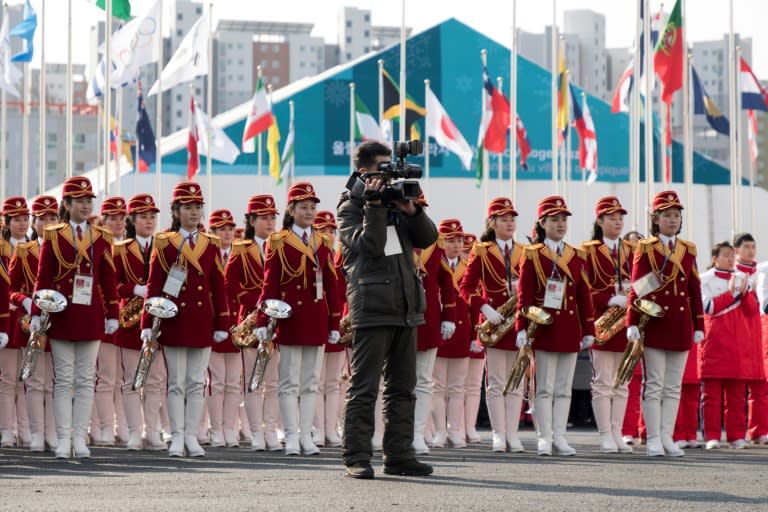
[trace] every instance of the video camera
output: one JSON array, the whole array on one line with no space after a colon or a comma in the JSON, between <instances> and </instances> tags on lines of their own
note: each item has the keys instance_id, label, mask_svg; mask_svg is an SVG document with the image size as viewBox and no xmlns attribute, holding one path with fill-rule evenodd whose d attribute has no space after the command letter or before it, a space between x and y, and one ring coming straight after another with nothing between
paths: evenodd
<instances>
[{"instance_id":1,"label":"video camera","mask_svg":"<svg viewBox=\"0 0 768 512\"><path fill-rule=\"evenodd\" d=\"M379 177L384 181L385 185L381 192L383 196L382 200L387 203L399 200L418 200L421 190L417 179L422 177L422 166L406 162L405 158L409 155L417 156L423 152L423 143L417 139L413 141L399 141L394 144L394 152L395 162L383 162L378 164L376 171L367 173L366 177ZM396 180L404 180L393 183Z\"/></svg>"}]
</instances>

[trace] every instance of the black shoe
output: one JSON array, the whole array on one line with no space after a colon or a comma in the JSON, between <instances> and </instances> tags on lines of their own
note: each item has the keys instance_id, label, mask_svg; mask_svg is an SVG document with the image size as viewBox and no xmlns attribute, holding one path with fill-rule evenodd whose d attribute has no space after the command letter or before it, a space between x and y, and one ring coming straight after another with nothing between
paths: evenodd
<instances>
[{"instance_id":1,"label":"black shoe","mask_svg":"<svg viewBox=\"0 0 768 512\"><path fill-rule=\"evenodd\" d=\"M346 471L345 476L352 478L359 479L374 479L374 472L372 466L367 462L357 462L345 467Z\"/></svg>"},{"instance_id":2,"label":"black shoe","mask_svg":"<svg viewBox=\"0 0 768 512\"><path fill-rule=\"evenodd\" d=\"M414 459L410 461L389 464L385 463L383 473L390 475L417 476L427 476L433 474L433 467Z\"/></svg>"}]
</instances>

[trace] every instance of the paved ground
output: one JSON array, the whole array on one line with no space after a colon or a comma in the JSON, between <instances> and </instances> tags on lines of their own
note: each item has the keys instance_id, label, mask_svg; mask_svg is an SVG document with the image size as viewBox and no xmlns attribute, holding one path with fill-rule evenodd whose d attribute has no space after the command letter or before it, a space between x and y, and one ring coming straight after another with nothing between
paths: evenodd
<instances>
[{"instance_id":1,"label":"paved ground","mask_svg":"<svg viewBox=\"0 0 768 512\"><path fill-rule=\"evenodd\" d=\"M0 450L0 510L82 511L155 510L216 511L259 510L313 511L438 510L442 511L491 510L629 511L642 510L686 511L729 510L768 510L768 446L739 451L724 449L717 451L689 450L683 459L648 458L639 454L625 456L596 454L597 436L591 432L576 432L568 435L579 452L575 458L543 458L530 454L492 454L486 431L484 443L460 450L441 449L422 459L435 465L435 475L428 478L389 477L382 474L380 459L375 460L376 480L357 481L342 477L339 449L324 449L320 456L308 458L285 457L280 454L252 453L242 449L210 449L204 459L170 459L163 454L112 449L93 449L93 458L86 461L56 461L51 454L33 454L21 449ZM533 433L527 431L521 436L526 447L533 448Z\"/></svg>"}]
</instances>

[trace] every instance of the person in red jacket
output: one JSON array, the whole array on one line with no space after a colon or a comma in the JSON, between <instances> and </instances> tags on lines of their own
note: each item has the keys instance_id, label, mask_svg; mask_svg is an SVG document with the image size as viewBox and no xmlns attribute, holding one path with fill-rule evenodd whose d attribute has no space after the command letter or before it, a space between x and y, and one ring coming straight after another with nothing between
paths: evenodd
<instances>
[{"instance_id":1,"label":"person in red jacket","mask_svg":"<svg viewBox=\"0 0 768 512\"><path fill-rule=\"evenodd\" d=\"M741 373L741 346L745 344L742 337L748 329L747 317L758 314L758 305L755 297L748 291L749 281L744 273L734 272L735 256L733 247L727 241L715 245L712 251L712 267L701 275L702 295L705 314L705 337L698 352L698 372L703 383L703 404L704 436L707 450L719 449L724 415L727 440L734 449L746 448L746 395L747 381ZM682 419L678 414L678 423Z\"/></svg>"},{"instance_id":2,"label":"person in red jacket","mask_svg":"<svg viewBox=\"0 0 768 512\"><path fill-rule=\"evenodd\" d=\"M128 435L120 390L120 384L123 380L119 348L115 343L116 333L102 337L97 359L96 372L96 385L94 395L94 404L91 425L91 435L95 446L114 446L116 442L115 430L117 426L118 437L121 443L126 443ZM113 242L120 242L125 236L127 208L125 198L118 196L114 196L106 199L102 202L100 224L112 233Z\"/></svg>"},{"instance_id":3,"label":"person in red jacket","mask_svg":"<svg viewBox=\"0 0 768 512\"><path fill-rule=\"evenodd\" d=\"M172 434L169 457L183 457L186 448L188 456L199 457L206 455L196 436L204 405L205 375L213 343L222 343L228 336L229 314L218 237L198 231L204 202L200 186L194 182L181 182L174 188L171 205L172 223L170 231L158 234L155 238L147 285L147 297L164 296L179 306L176 316L163 320L159 341L162 345L168 376L167 404ZM142 317L141 339L146 342L151 336L152 317L145 311Z\"/></svg>"},{"instance_id":4,"label":"person in red jacket","mask_svg":"<svg viewBox=\"0 0 768 512\"><path fill-rule=\"evenodd\" d=\"M595 320L601 317L610 307L626 308L631 275L632 245L621 238L626 212L616 196L608 196L599 199L595 207L596 219L594 224L592 240L584 243L582 247L587 256L587 274L592 291ZM622 431L628 395L627 385L614 389L614 380L627 343L626 332L623 328L608 340L593 345L591 349L592 373L592 406L600 438L602 453L632 453L632 447L623 442Z\"/></svg>"},{"instance_id":5,"label":"person in red jacket","mask_svg":"<svg viewBox=\"0 0 768 512\"><path fill-rule=\"evenodd\" d=\"M140 450L143 444L148 450L158 451L168 449L158 429L162 399L167 387L167 374L164 364L155 364L151 366L142 390L133 390L133 382L139 362L142 343L140 337L141 328L138 323L132 327L120 327L115 336L115 344L119 347L122 372L121 388L123 405L128 431L128 437L126 445L127 450ZM117 291L121 299L121 308L136 297L145 298L154 236L159 210L150 194L137 194L128 201L126 225L126 239L114 244L113 254L116 270Z\"/></svg>"},{"instance_id":6,"label":"person in red jacket","mask_svg":"<svg viewBox=\"0 0 768 512\"><path fill-rule=\"evenodd\" d=\"M243 239L234 242L225 273L225 280L228 296L236 300L239 308L230 312L236 314L238 324L244 320L247 315L256 310L262 289L266 246L269 237L275 230L275 221L278 213L272 195L254 195L249 198L245 216L245 230ZM282 445L278 440L276 431L279 420L278 389L278 380L279 350L274 350L264 378L263 391L248 392L245 388L249 383L257 355L257 346L243 349L242 354L245 411L247 416L251 438L251 451L277 451L282 450Z\"/></svg>"},{"instance_id":7,"label":"person in red jacket","mask_svg":"<svg viewBox=\"0 0 768 512\"><path fill-rule=\"evenodd\" d=\"M535 412L538 431L538 455L552 455L573 456L576 452L568 443L565 436L570 406L572 384L578 351L591 347L594 340L593 304L586 272L585 254L563 241L567 231L567 219L571 214L561 196L548 196L538 203L538 220L534 226L536 237L533 244L526 246L521 262L520 277L518 285L517 347L522 347L527 341L526 330L530 321L520 313L528 306L543 307L552 317L552 324L538 326L533 344L535 355Z\"/></svg>"},{"instance_id":8,"label":"person in red jacket","mask_svg":"<svg viewBox=\"0 0 768 512\"><path fill-rule=\"evenodd\" d=\"M79 176L66 179L64 183L59 217L62 223L45 227L45 240L41 249L35 290L53 289L63 294L68 301L66 309L54 315L47 333L52 348L55 374L53 405L58 437L58 445L55 452L57 458L71 458L73 450L75 458L87 458L91 455L86 445L87 430L93 404L95 371L100 341L105 334L112 335L118 328L118 299L115 282L115 269L111 254L112 246L112 233L107 229L88 223L92 211L94 194L89 179ZM34 304L32 309L31 330L40 329L40 309Z\"/></svg>"},{"instance_id":9,"label":"person in red jacket","mask_svg":"<svg viewBox=\"0 0 768 512\"><path fill-rule=\"evenodd\" d=\"M210 442L212 447L239 447L239 441L239 407L242 392L241 383L243 372L241 353L228 336L225 342L214 344L208 366L208 383L205 399L210 420ZM232 246L236 224L230 211L226 209L218 209L210 213L208 225L210 234L220 237L220 253L223 264L226 265L232 250ZM237 322L235 313L238 307L236 297L228 295L230 316L227 331Z\"/></svg>"},{"instance_id":10,"label":"person in red jacket","mask_svg":"<svg viewBox=\"0 0 768 512\"><path fill-rule=\"evenodd\" d=\"M18 382L18 372L21 362L22 350L26 345L26 340L21 336L14 336L15 332L9 327L15 324L24 312L16 308L14 312L9 311L8 297L9 287L9 264L15 248L18 244L27 242L26 233L29 227L29 211L25 197L13 196L5 199L3 203L3 220L2 237L0 241L0 296L5 297L0 303L0 323L4 326L0 332L0 375L0 447L16 447L17 441L24 447L30 446L30 428L25 405L24 386Z\"/></svg>"},{"instance_id":11,"label":"person in red jacket","mask_svg":"<svg viewBox=\"0 0 768 512\"><path fill-rule=\"evenodd\" d=\"M440 264L450 270L456 295L456 304L455 319L456 331L448 341L439 346L433 374L434 386L432 406L432 416L435 427L435 440L432 445L437 445L439 440L446 440L454 448L466 448L466 436L465 391L470 349L474 337L469 306L461 296L459 286L467 267L467 260L461 257L463 246L463 228L460 221L454 218L441 221L438 228L445 250L445 260Z\"/></svg>"},{"instance_id":12,"label":"person in red jacket","mask_svg":"<svg viewBox=\"0 0 768 512\"><path fill-rule=\"evenodd\" d=\"M487 320L495 326L506 320L496 309L512 299L517 292L520 257L524 247L514 241L517 214L510 199L502 197L493 200L488 205L485 231L481 236L481 242L474 244L460 288L462 298L466 301L478 323ZM504 397L503 390L516 358L515 333L511 330L493 346L487 348L486 375L486 400L493 433L492 450L498 452L520 452L525 451L518 437L519 420L523 401L522 385Z\"/></svg>"},{"instance_id":13,"label":"person in red jacket","mask_svg":"<svg viewBox=\"0 0 768 512\"><path fill-rule=\"evenodd\" d=\"M464 401L466 438L467 443L477 443L482 440L476 429L477 420L481 398L481 390L483 383L483 377L485 369L485 348L475 339L469 346L469 355L468 368L465 383L465 397ZM474 244L477 240L476 234L465 233L463 238L464 244L461 256L463 260L468 261ZM476 322L477 318L470 310L470 332L474 333L476 329Z\"/></svg>"},{"instance_id":14,"label":"person in red jacket","mask_svg":"<svg viewBox=\"0 0 768 512\"><path fill-rule=\"evenodd\" d=\"M659 318L650 318L645 329L643 363L645 379L642 395L642 407L647 430L647 455L679 457L685 454L673 441L673 432L677 416L684 369L692 342L699 343L704 339L703 311L700 282L696 262L696 248L694 243L678 238L682 225L682 205L675 191L662 191L654 197L651 209L651 237L639 242L635 255L632 274L632 287L628 296L628 303L632 304L637 297L649 299L663 308L665 314ZM627 339L633 342L640 339L639 329L640 313L634 308L627 308Z\"/></svg>"},{"instance_id":15,"label":"person in red jacket","mask_svg":"<svg viewBox=\"0 0 768 512\"><path fill-rule=\"evenodd\" d=\"M32 297L38 266L40 247L43 241L45 227L58 222L58 203L53 196L39 196L31 203L33 232L31 241L17 243L9 266L10 280L10 302L16 309L11 316L10 330L12 339L23 350L29 340L29 333L23 331L20 320L22 315L31 311ZM30 450L34 452L43 452L47 443L50 450L55 450L57 445L56 426L53 417L53 367L50 344L46 344L44 353L38 357L35 370L24 383L27 415L29 419L30 435ZM16 380L18 373L6 376Z\"/></svg>"},{"instance_id":16,"label":"person in red jacket","mask_svg":"<svg viewBox=\"0 0 768 512\"><path fill-rule=\"evenodd\" d=\"M328 238L312 229L316 205L319 201L311 183L299 182L289 187L288 204L283 220L283 230L270 236L266 253L263 287L259 302L269 299L279 299L292 306L292 317L277 323L275 341L281 348L279 367L279 403L285 429L285 455L298 455L302 452L306 455L318 454L319 450L312 440L311 433L324 346L326 342L337 343L340 337L339 330L340 315L333 258L333 242ZM257 339L265 346L273 340L266 339L268 318L261 310L258 315Z\"/></svg>"}]
</instances>

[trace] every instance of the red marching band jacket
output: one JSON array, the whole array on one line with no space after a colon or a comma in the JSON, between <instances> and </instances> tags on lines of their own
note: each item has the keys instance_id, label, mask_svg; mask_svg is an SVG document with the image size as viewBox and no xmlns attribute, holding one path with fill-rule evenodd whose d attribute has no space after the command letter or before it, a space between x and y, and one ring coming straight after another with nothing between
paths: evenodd
<instances>
[{"instance_id":1,"label":"red marching band jacket","mask_svg":"<svg viewBox=\"0 0 768 512\"><path fill-rule=\"evenodd\" d=\"M175 317L162 320L161 333L159 340L162 345L195 348L203 348L213 346L213 331L226 331L229 324L229 314L218 238L200 231L193 250L180 232L165 232L155 236L147 287L147 297L163 296L173 301L179 310ZM186 266L186 279L177 298L162 292L171 266L178 260L180 264ZM145 311L142 317L141 328L151 328L153 317Z\"/></svg>"},{"instance_id":2,"label":"red marching band jacket","mask_svg":"<svg viewBox=\"0 0 768 512\"><path fill-rule=\"evenodd\" d=\"M455 313L456 301L454 285L451 271L445 260L443 240L438 240L438 242L414 254L415 263L421 276L426 298L425 323L417 328L417 351L424 351L439 347L445 343L442 339L440 326L442 321L455 322ZM448 343L453 340L449 338Z\"/></svg>"},{"instance_id":3,"label":"red marching band jacket","mask_svg":"<svg viewBox=\"0 0 768 512\"><path fill-rule=\"evenodd\" d=\"M653 348L674 351L688 351L692 346L694 330L704 331L704 318L701 291L701 285L696 263L696 248L693 243L678 238L665 266L666 253L669 252L658 237L650 237L639 242L635 253L632 274L632 283L652 272L658 273L662 285L644 297L656 303L663 308L665 313L662 317L649 319L645 329L644 346ZM627 325L638 325L640 314L633 308L629 308L627 314ZM631 303L638 297L633 287L628 294L628 303Z\"/></svg>"},{"instance_id":4,"label":"red marching band jacket","mask_svg":"<svg viewBox=\"0 0 768 512\"><path fill-rule=\"evenodd\" d=\"M35 290L52 289L63 294L68 301L67 306L63 311L52 315L51 326L48 332L49 338L60 340L82 341L99 340L104 338L105 319L118 319L118 300L116 288L115 268L112 256L112 234L108 229L89 224L80 241L76 238L69 222L45 227L45 239L41 249ZM90 305L72 304L75 274L93 276L92 296ZM33 315L39 315L41 310L34 304L32 310Z\"/></svg>"},{"instance_id":5,"label":"red marching band jacket","mask_svg":"<svg viewBox=\"0 0 768 512\"><path fill-rule=\"evenodd\" d=\"M551 352L579 352L583 336L594 335L594 320L592 299L586 269L585 253L567 244L563 244L563 254L555 258L544 243L537 243L525 247L520 267L520 278L518 282L518 314L516 320L516 331L528 328L529 321L521 314L521 310L528 306L543 307L547 281L552 275L562 280L564 285L561 310L545 308L552 316L553 320L551 324L538 326L534 336L533 349Z\"/></svg>"},{"instance_id":6,"label":"red marching band jacket","mask_svg":"<svg viewBox=\"0 0 768 512\"><path fill-rule=\"evenodd\" d=\"M510 296L507 291L506 268L501 250L496 242L476 242L473 247L468 260L467 267L460 285L460 295L470 308L471 314L480 324L484 319L479 311L485 303L496 309L509 300ZM511 278L516 280L519 276L520 270L519 266L523 252L523 246L515 242L511 251L510 259L511 265ZM493 347L494 349L509 350L517 350L515 343L516 336L514 332L510 332Z\"/></svg>"},{"instance_id":7,"label":"red marching band jacket","mask_svg":"<svg viewBox=\"0 0 768 512\"><path fill-rule=\"evenodd\" d=\"M338 243L333 257L333 261L336 277L336 290L337 302L341 319L347 313L348 307L346 301L346 282L343 271L343 258L340 243ZM330 353L341 352L345 350L345 346L338 343L334 344L326 342L325 347L325 353Z\"/></svg>"},{"instance_id":8,"label":"red marching band jacket","mask_svg":"<svg viewBox=\"0 0 768 512\"><path fill-rule=\"evenodd\" d=\"M253 240L234 240L225 270L225 283L228 299L230 303L230 315L234 326L244 320L246 316L257 308L262 287L264 270L264 261L258 244ZM233 349L238 350L231 341L226 341Z\"/></svg>"},{"instance_id":9,"label":"red marching band jacket","mask_svg":"<svg viewBox=\"0 0 768 512\"><path fill-rule=\"evenodd\" d=\"M20 320L25 313L23 303L26 298L32 299L38 269L40 250L40 245L37 239L29 242L19 243L15 247L13 256L8 267L10 275L10 303L15 306L17 310L10 312L9 343L6 348L24 348L30 335L22 331ZM45 351L50 353L50 344L45 344ZM0 327L0 332L4 332Z\"/></svg>"},{"instance_id":10,"label":"red marching band jacket","mask_svg":"<svg viewBox=\"0 0 768 512\"><path fill-rule=\"evenodd\" d=\"M469 347L473 339L473 325L469 306L460 293L460 284L467 268L467 261L459 257L455 269L450 271L450 267L447 262L443 262L452 275L453 285L456 297L455 318L456 330L451 338L438 348L437 356L447 358L462 358L469 357L470 353Z\"/></svg>"},{"instance_id":11,"label":"red marching band jacket","mask_svg":"<svg viewBox=\"0 0 768 512\"><path fill-rule=\"evenodd\" d=\"M6 333L10 339L7 348L19 348L26 345L26 340L19 336L15 336L15 327L19 322L11 323L10 303L14 303L11 284L9 265L9 260L11 260L11 244L4 239L0 241L0 294L4 297L10 297L11 301L0 301L0 332ZM19 308L14 314L14 320L21 317L24 313L23 308Z\"/></svg>"},{"instance_id":12,"label":"red marching band jacket","mask_svg":"<svg viewBox=\"0 0 768 512\"><path fill-rule=\"evenodd\" d=\"M225 330L229 336L224 341L214 344L212 350L217 353L239 353L240 349L232 342L231 328L238 324L237 313L239 309L239 304L235 295L230 295L228 288L226 293L227 297L229 315L227 325ZM241 240L235 240L229 250L226 258L222 257L222 265L224 268L224 272L225 290L226 288L226 268L234 250L234 243Z\"/></svg>"},{"instance_id":13,"label":"red marching band jacket","mask_svg":"<svg viewBox=\"0 0 768 512\"><path fill-rule=\"evenodd\" d=\"M117 292L120 298L120 309L124 308L128 302L134 298L134 286L139 285L145 285L147 281L151 251L146 256L146 260L141 248L136 240L131 238L116 243L113 247L113 257L116 270ZM125 328L121 326L115 334L114 341L115 345L126 349L140 350L142 345L140 337L141 326L137 323L133 328Z\"/></svg>"},{"instance_id":14,"label":"red marching band jacket","mask_svg":"<svg viewBox=\"0 0 768 512\"><path fill-rule=\"evenodd\" d=\"M606 244L600 240L592 240L582 243L582 249L586 254L586 273L591 289L593 305L593 315L596 320L608 309L608 302L617 292L617 287L626 293L631 282L631 272L633 257L633 247L630 242L618 240L619 246L616 259ZM591 350L600 350L614 352L624 352L627 343L626 332L626 327L618 332L604 344L594 344Z\"/></svg>"},{"instance_id":15,"label":"red marching band jacket","mask_svg":"<svg viewBox=\"0 0 768 512\"><path fill-rule=\"evenodd\" d=\"M284 230L271 235L267 245L263 285L259 302L269 299L279 299L289 304L292 308L291 318L277 321L275 342L280 345L296 345L323 346L327 343L329 331L339 329L340 315L337 287L336 272L333 261L332 239L313 230L307 245L291 230ZM319 269L322 279L323 293L320 299L316 298L316 269ZM267 326L268 318L263 312L259 312L257 324L261 327Z\"/></svg>"}]
</instances>

